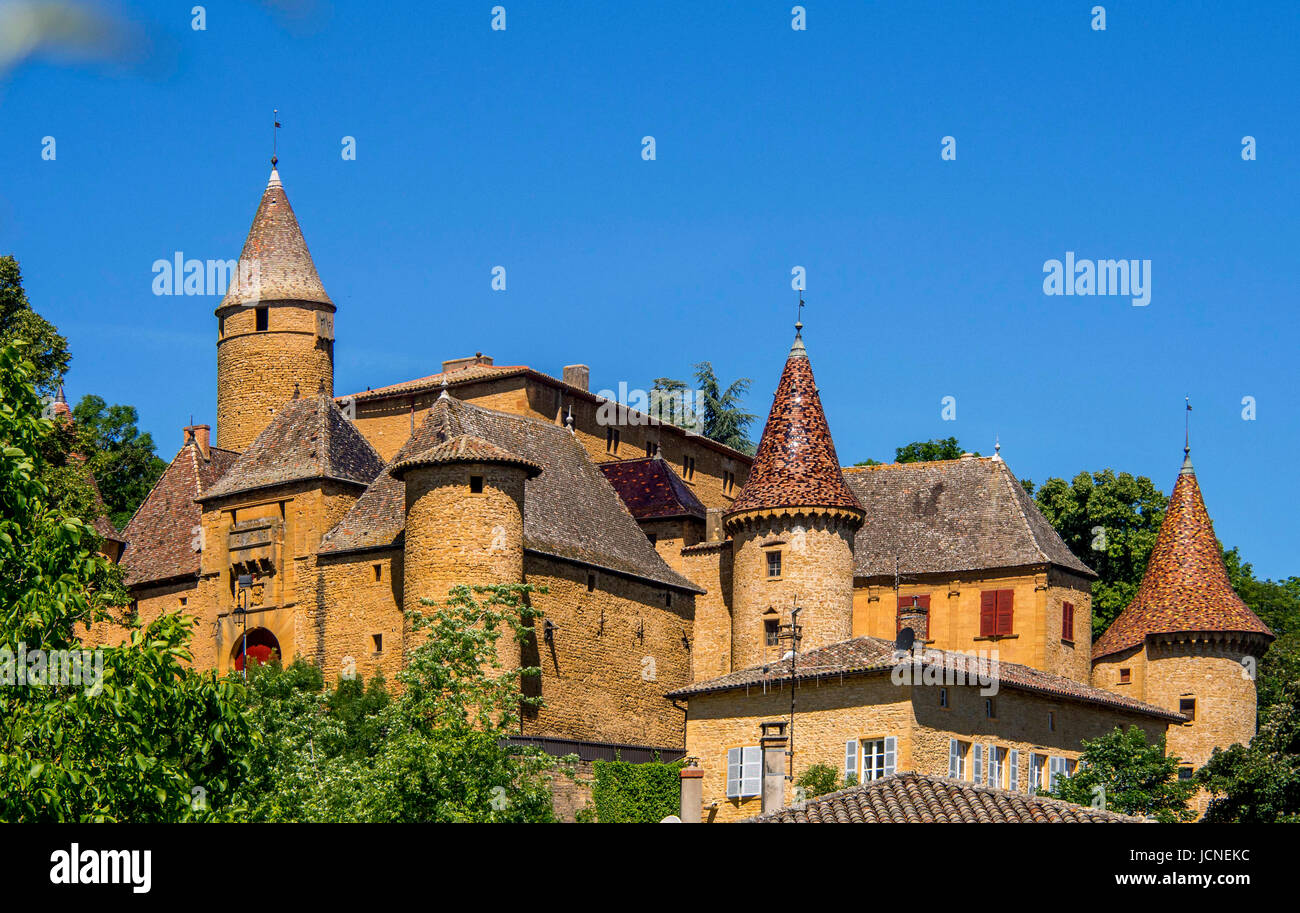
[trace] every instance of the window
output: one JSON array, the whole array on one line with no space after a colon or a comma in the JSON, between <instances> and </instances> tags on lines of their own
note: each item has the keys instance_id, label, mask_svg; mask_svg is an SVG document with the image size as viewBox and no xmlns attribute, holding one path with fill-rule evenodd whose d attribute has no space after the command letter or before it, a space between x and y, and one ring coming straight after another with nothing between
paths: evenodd
<instances>
[{"instance_id":1,"label":"window","mask_svg":"<svg viewBox=\"0 0 1300 913\"><path fill-rule=\"evenodd\" d=\"M1189 722L1194 721L1196 714L1196 702L1194 698L1181 698L1179 702L1179 712L1183 715L1187 717Z\"/></svg>"},{"instance_id":2,"label":"window","mask_svg":"<svg viewBox=\"0 0 1300 913\"><path fill-rule=\"evenodd\" d=\"M905 613L912 612L914 608L922 609L928 612L930 608L930 594L921 594L903 595L899 594L896 598L896 611L899 616Z\"/></svg>"},{"instance_id":3,"label":"window","mask_svg":"<svg viewBox=\"0 0 1300 913\"><path fill-rule=\"evenodd\" d=\"M1119 671L1119 683L1123 684L1127 684L1131 682L1131 668L1121 668Z\"/></svg>"},{"instance_id":4,"label":"window","mask_svg":"<svg viewBox=\"0 0 1300 913\"><path fill-rule=\"evenodd\" d=\"M1055 720L1054 711L1048 711L1048 728L1050 732L1055 732Z\"/></svg>"},{"instance_id":5,"label":"window","mask_svg":"<svg viewBox=\"0 0 1300 913\"><path fill-rule=\"evenodd\" d=\"M1190 766L1181 766L1178 771L1178 779L1181 781L1186 781L1194 779L1194 768Z\"/></svg>"},{"instance_id":6,"label":"window","mask_svg":"<svg viewBox=\"0 0 1300 913\"><path fill-rule=\"evenodd\" d=\"M723 493L728 495L733 492L735 485L735 476L733 472L727 471L723 471Z\"/></svg>"},{"instance_id":7,"label":"window","mask_svg":"<svg viewBox=\"0 0 1300 913\"><path fill-rule=\"evenodd\" d=\"M221 317L219 320L219 337L224 339L225 333L225 317Z\"/></svg>"},{"instance_id":8,"label":"window","mask_svg":"<svg viewBox=\"0 0 1300 913\"><path fill-rule=\"evenodd\" d=\"M683 460L683 478L688 481L693 480L695 469L695 457L686 456Z\"/></svg>"},{"instance_id":9,"label":"window","mask_svg":"<svg viewBox=\"0 0 1300 913\"><path fill-rule=\"evenodd\" d=\"M1064 602L1062 606L1062 640L1074 641L1074 607L1072 603L1068 602Z\"/></svg>"},{"instance_id":10,"label":"window","mask_svg":"<svg viewBox=\"0 0 1300 913\"><path fill-rule=\"evenodd\" d=\"M382 634L378 633L372 635L372 644L373 652L377 653L382 652Z\"/></svg>"},{"instance_id":11,"label":"window","mask_svg":"<svg viewBox=\"0 0 1300 913\"><path fill-rule=\"evenodd\" d=\"M1044 784L1044 778L1047 761L1047 757L1039 754L1032 754L1030 762L1029 795L1036 795L1038 791Z\"/></svg>"},{"instance_id":12,"label":"window","mask_svg":"<svg viewBox=\"0 0 1300 913\"><path fill-rule=\"evenodd\" d=\"M950 739L949 750L949 765L948 776L953 779L964 780L966 773L966 760L970 747L970 743L962 742L955 739Z\"/></svg>"},{"instance_id":13,"label":"window","mask_svg":"<svg viewBox=\"0 0 1300 913\"><path fill-rule=\"evenodd\" d=\"M372 567L374 582L380 582L382 578L382 568L380 564L374 564Z\"/></svg>"},{"instance_id":14,"label":"window","mask_svg":"<svg viewBox=\"0 0 1300 913\"><path fill-rule=\"evenodd\" d=\"M587 576L587 592L594 592L596 585L596 574L590 572Z\"/></svg>"},{"instance_id":15,"label":"window","mask_svg":"<svg viewBox=\"0 0 1300 913\"><path fill-rule=\"evenodd\" d=\"M180 607L187 607L187 597L179 597L179 603Z\"/></svg>"},{"instance_id":16,"label":"window","mask_svg":"<svg viewBox=\"0 0 1300 913\"><path fill-rule=\"evenodd\" d=\"M768 646L775 646L779 645L779 622L775 619L768 619L764 621L765 643Z\"/></svg>"},{"instance_id":17,"label":"window","mask_svg":"<svg viewBox=\"0 0 1300 913\"><path fill-rule=\"evenodd\" d=\"M847 740L845 750L845 778L846 782L858 782L858 752L859 746L857 740Z\"/></svg>"},{"instance_id":18,"label":"window","mask_svg":"<svg viewBox=\"0 0 1300 913\"><path fill-rule=\"evenodd\" d=\"M987 719L996 719L996 704L994 698L986 698L984 703L985 705L985 714Z\"/></svg>"},{"instance_id":19,"label":"window","mask_svg":"<svg viewBox=\"0 0 1300 913\"><path fill-rule=\"evenodd\" d=\"M654 442L650 440L647 440L645 446L645 454L647 458L653 458L655 449Z\"/></svg>"},{"instance_id":20,"label":"window","mask_svg":"<svg viewBox=\"0 0 1300 913\"><path fill-rule=\"evenodd\" d=\"M672 595L671 591L665 590L665 607L671 608L672 604Z\"/></svg>"},{"instance_id":21,"label":"window","mask_svg":"<svg viewBox=\"0 0 1300 913\"><path fill-rule=\"evenodd\" d=\"M612 426L607 428L607 437L606 444L608 453L617 455L620 442L620 431Z\"/></svg>"},{"instance_id":22,"label":"window","mask_svg":"<svg viewBox=\"0 0 1300 913\"><path fill-rule=\"evenodd\" d=\"M1048 791L1055 791L1062 780L1069 777L1070 773L1068 758L1054 756L1049 759L1049 774Z\"/></svg>"},{"instance_id":23,"label":"window","mask_svg":"<svg viewBox=\"0 0 1300 913\"><path fill-rule=\"evenodd\" d=\"M1013 634L1013 589L981 591L980 637L1007 636Z\"/></svg>"},{"instance_id":24,"label":"window","mask_svg":"<svg viewBox=\"0 0 1300 913\"><path fill-rule=\"evenodd\" d=\"M779 550L767 551L767 576L770 578L780 578L782 570L781 565L782 556Z\"/></svg>"},{"instance_id":25,"label":"window","mask_svg":"<svg viewBox=\"0 0 1300 913\"><path fill-rule=\"evenodd\" d=\"M988 766L987 770L986 785L990 787L1001 788L1005 763L1006 749L990 745L985 747Z\"/></svg>"},{"instance_id":26,"label":"window","mask_svg":"<svg viewBox=\"0 0 1300 913\"><path fill-rule=\"evenodd\" d=\"M761 780L762 758L761 748L757 746L729 749L727 756L727 775L726 794L728 798L744 798L758 796L761 792Z\"/></svg>"},{"instance_id":27,"label":"window","mask_svg":"<svg viewBox=\"0 0 1300 913\"><path fill-rule=\"evenodd\" d=\"M484 487L484 477L479 475L470 475L470 493L479 494L483 493Z\"/></svg>"},{"instance_id":28,"label":"window","mask_svg":"<svg viewBox=\"0 0 1300 913\"><path fill-rule=\"evenodd\" d=\"M269 326L269 312L267 307L257 307L255 310L255 329L259 332L267 331Z\"/></svg>"},{"instance_id":29,"label":"window","mask_svg":"<svg viewBox=\"0 0 1300 913\"><path fill-rule=\"evenodd\" d=\"M861 754L862 758L860 782L867 782L893 775L896 765L897 741L896 736L861 741Z\"/></svg>"},{"instance_id":30,"label":"window","mask_svg":"<svg viewBox=\"0 0 1300 913\"><path fill-rule=\"evenodd\" d=\"M942 708L948 708L949 704L948 699L948 692L947 688L939 688L939 706Z\"/></svg>"},{"instance_id":31,"label":"window","mask_svg":"<svg viewBox=\"0 0 1300 913\"><path fill-rule=\"evenodd\" d=\"M1007 753L1007 789L1014 792L1019 790L1019 757L1020 753L1018 749L1010 749Z\"/></svg>"}]
</instances>

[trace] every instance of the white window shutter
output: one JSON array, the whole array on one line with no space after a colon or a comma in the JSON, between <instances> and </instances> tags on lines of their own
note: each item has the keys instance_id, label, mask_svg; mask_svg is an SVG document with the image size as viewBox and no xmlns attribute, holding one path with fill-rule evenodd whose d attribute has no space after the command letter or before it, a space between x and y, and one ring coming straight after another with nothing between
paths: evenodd
<instances>
[{"instance_id":1,"label":"white window shutter","mask_svg":"<svg viewBox=\"0 0 1300 913\"><path fill-rule=\"evenodd\" d=\"M730 798L735 798L740 796L742 772L742 749L738 748L728 749L727 756L727 773L726 796Z\"/></svg>"},{"instance_id":2,"label":"white window shutter","mask_svg":"<svg viewBox=\"0 0 1300 913\"><path fill-rule=\"evenodd\" d=\"M1019 759L1019 749L1010 749L1008 753L1008 789L1013 792L1019 790L1019 775L1018 771Z\"/></svg>"},{"instance_id":3,"label":"white window shutter","mask_svg":"<svg viewBox=\"0 0 1300 913\"><path fill-rule=\"evenodd\" d=\"M973 745L973 782L978 785L983 781L983 745L977 743Z\"/></svg>"},{"instance_id":4,"label":"white window shutter","mask_svg":"<svg viewBox=\"0 0 1300 913\"><path fill-rule=\"evenodd\" d=\"M749 797L761 795L762 771L762 751L760 747L755 746L743 748L743 772L741 792L742 797Z\"/></svg>"},{"instance_id":5,"label":"white window shutter","mask_svg":"<svg viewBox=\"0 0 1300 913\"><path fill-rule=\"evenodd\" d=\"M857 740L847 740L845 748L845 776L846 780L850 777L857 777L858 773L858 756L859 752Z\"/></svg>"},{"instance_id":6,"label":"white window shutter","mask_svg":"<svg viewBox=\"0 0 1300 913\"><path fill-rule=\"evenodd\" d=\"M958 741L956 739L950 739L949 754L949 766L948 777L955 779L960 778Z\"/></svg>"},{"instance_id":7,"label":"white window shutter","mask_svg":"<svg viewBox=\"0 0 1300 913\"><path fill-rule=\"evenodd\" d=\"M885 753L884 776L892 776L895 772L896 768L897 738L892 736L885 739Z\"/></svg>"},{"instance_id":8,"label":"white window shutter","mask_svg":"<svg viewBox=\"0 0 1300 913\"><path fill-rule=\"evenodd\" d=\"M998 767L996 754L997 750L996 746L986 743L985 748L985 754L987 759L986 776L986 785L993 787L997 787Z\"/></svg>"}]
</instances>

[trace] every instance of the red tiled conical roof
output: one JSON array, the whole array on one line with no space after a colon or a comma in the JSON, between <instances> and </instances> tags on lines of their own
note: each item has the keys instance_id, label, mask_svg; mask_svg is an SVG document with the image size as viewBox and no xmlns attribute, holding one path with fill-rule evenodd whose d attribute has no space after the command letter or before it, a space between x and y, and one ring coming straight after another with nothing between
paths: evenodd
<instances>
[{"instance_id":1,"label":"red tiled conical roof","mask_svg":"<svg viewBox=\"0 0 1300 913\"><path fill-rule=\"evenodd\" d=\"M861 510L861 505L845 482L819 396L808 356L800 335L796 337L775 394L773 404L748 479L729 511L729 516L743 511L784 507L825 507Z\"/></svg>"},{"instance_id":2,"label":"red tiled conical roof","mask_svg":"<svg viewBox=\"0 0 1300 913\"><path fill-rule=\"evenodd\" d=\"M1094 660L1141 644L1149 634L1201 631L1250 632L1273 638L1270 630L1235 593L1229 581L1220 550L1189 456L1180 473L1137 595L1093 646Z\"/></svg>"},{"instance_id":3,"label":"red tiled conical roof","mask_svg":"<svg viewBox=\"0 0 1300 913\"><path fill-rule=\"evenodd\" d=\"M218 309L239 305L249 305L262 301L305 301L334 306L324 289L277 171L273 168L240 256L240 264L257 264L256 281L250 284L240 283L238 274L231 277L229 288Z\"/></svg>"}]
</instances>

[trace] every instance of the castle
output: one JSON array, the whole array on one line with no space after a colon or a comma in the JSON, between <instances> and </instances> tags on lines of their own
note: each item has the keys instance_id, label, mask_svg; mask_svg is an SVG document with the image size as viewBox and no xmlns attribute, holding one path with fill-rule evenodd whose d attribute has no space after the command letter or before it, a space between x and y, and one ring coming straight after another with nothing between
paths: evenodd
<instances>
[{"instance_id":1,"label":"castle","mask_svg":"<svg viewBox=\"0 0 1300 913\"><path fill-rule=\"evenodd\" d=\"M252 658L306 659L326 673L396 676L413 636L403 613L459 584L530 583L542 619L511 660L543 670L529 686L545 703L522 714L519 737L557 752L635 760L688 755L697 820L731 820L778 808L791 797L767 793L763 769L795 777L816 762L866 782L907 770L1023 792L1070 774L1086 739L1129 724L1163 736L1191 771L1217 747L1250 740L1256 724L1253 667L1273 636L1231 590L1191 464L1186 458L1139 595L1094 646L1091 640L1090 570L1058 537L999 456L846 469L839 464L799 327L755 457L592 395L586 366L566 365L559 379L524 365L500 366L484 354L449 360L427 377L343 396L333 390L334 305L322 284L277 171L273 169L240 257L259 266L257 287L233 286L217 308L217 428L186 426L183 445L124 531L120 560L141 622L175 610L195 617L194 664L224 673ZM997 651L996 689L946 675L977 651ZM916 679L898 681L897 639L914 645ZM122 628L101 623L90 639L120 640Z\"/></svg>"}]
</instances>

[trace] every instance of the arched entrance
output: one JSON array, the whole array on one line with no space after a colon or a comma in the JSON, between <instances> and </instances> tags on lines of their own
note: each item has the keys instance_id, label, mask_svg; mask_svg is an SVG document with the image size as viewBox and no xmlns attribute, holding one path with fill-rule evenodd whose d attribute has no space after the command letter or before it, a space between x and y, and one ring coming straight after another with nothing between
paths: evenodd
<instances>
[{"instance_id":1,"label":"arched entrance","mask_svg":"<svg viewBox=\"0 0 1300 913\"><path fill-rule=\"evenodd\" d=\"M280 659L282 655L278 641L270 631L264 628L255 628L247 631L247 639L241 631L236 641L233 656L233 666L236 671L243 671L245 660L245 642L247 646L247 657L254 665Z\"/></svg>"}]
</instances>

